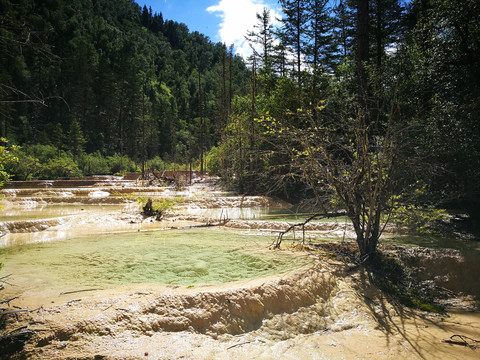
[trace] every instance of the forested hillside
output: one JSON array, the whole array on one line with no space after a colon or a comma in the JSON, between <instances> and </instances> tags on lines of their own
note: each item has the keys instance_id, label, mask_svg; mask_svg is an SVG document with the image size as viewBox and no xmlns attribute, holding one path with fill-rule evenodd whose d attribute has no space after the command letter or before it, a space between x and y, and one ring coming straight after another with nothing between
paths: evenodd
<instances>
[{"instance_id":1,"label":"forested hillside","mask_svg":"<svg viewBox=\"0 0 480 360\"><path fill-rule=\"evenodd\" d=\"M154 158L184 163L197 158L220 139L219 130L223 128L232 97L247 93L249 73L242 59L235 56L230 48L214 43L198 32L190 32L185 24L163 19L162 14L152 14L152 9L142 8L131 0L0 0L0 135L12 144L22 145L24 159L14 171L17 178L79 175L75 163L67 159L72 158L77 161L88 154L96 154L82 163L100 162L102 158L114 156L143 165L146 161ZM53 157L59 158L55 171L34 171L39 159L42 164ZM102 166L90 170L88 163L81 168L84 173L102 171ZM30 162L31 171L17 168Z\"/></svg>"}]
</instances>

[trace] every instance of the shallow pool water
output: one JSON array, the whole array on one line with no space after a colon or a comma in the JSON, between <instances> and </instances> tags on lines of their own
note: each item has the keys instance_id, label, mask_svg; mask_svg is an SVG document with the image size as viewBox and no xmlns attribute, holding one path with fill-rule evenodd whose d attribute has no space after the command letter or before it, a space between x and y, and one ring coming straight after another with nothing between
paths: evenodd
<instances>
[{"instance_id":1,"label":"shallow pool water","mask_svg":"<svg viewBox=\"0 0 480 360\"><path fill-rule=\"evenodd\" d=\"M222 208L186 208L175 211L181 214L199 216L215 219L230 219L251 220L274 221L302 222L310 218L314 214L311 212L305 212L299 211L295 208L291 209L270 207L249 207L241 208L224 207ZM312 220L312 222L332 222L342 224L350 222L347 217L343 216L332 218L323 218L319 217Z\"/></svg>"},{"instance_id":2,"label":"shallow pool water","mask_svg":"<svg viewBox=\"0 0 480 360\"><path fill-rule=\"evenodd\" d=\"M21 278L26 283L72 289L89 287L96 288L106 288L122 284L156 283L181 285L218 284L239 280L257 278L284 272L307 265L310 261L307 257L284 252L268 250L268 246L272 241L271 237L247 235L219 229L197 229L193 230L173 230L97 235L42 243L11 246L0 249L0 260L5 264L4 273L13 273L16 279Z\"/></svg>"},{"instance_id":3,"label":"shallow pool water","mask_svg":"<svg viewBox=\"0 0 480 360\"><path fill-rule=\"evenodd\" d=\"M96 213L111 213L116 211L120 211L134 207L136 204L110 204L106 205L96 204L51 204L45 205L34 202L21 205L8 205L1 209L0 210L0 221L9 221L28 220L47 219L95 212Z\"/></svg>"}]
</instances>

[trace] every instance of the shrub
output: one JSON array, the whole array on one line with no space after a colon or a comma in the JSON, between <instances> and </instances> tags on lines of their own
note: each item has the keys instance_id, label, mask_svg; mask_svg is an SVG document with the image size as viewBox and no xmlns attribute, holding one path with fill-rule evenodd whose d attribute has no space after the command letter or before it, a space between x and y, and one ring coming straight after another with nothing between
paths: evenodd
<instances>
[{"instance_id":1,"label":"shrub","mask_svg":"<svg viewBox=\"0 0 480 360\"><path fill-rule=\"evenodd\" d=\"M219 175L223 166L222 161L225 156L225 151L224 146L222 147L212 147L206 156L206 170L209 174L214 175Z\"/></svg>"},{"instance_id":2,"label":"shrub","mask_svg":"<svg viewBox=\"0 0 480 360\"><path fill-rule=\"evenodd\" d=\"M124 174L130 172L135 172L137 169L135 162L125 155L123 156L117 154L107 157L107 160L109 168L109 174Z\"/></svg>"},{"instance_id":3,"label":"shrub","mask_svg":"<svg viewBox=\"0 0 480 360\"><path fill-rule=\"evenodd\" d=\"M156 216L159 221L166 213L171 211L176 203L184 199L179 197L172 198L154 199L144 196L125 195L123 198L126 199L134 200L142 206L144 216Z\"/></svg>"},{"instance_id":4,"label":"shrub","mask_svg":"<svg viewBox=\"0 0 480 360\"><path fill-rule=\"evenodd\" d=\"M65 178L82 176L82 174L74 160L68 156L65 155L57 157L51 159L45 164L43 166L39 177L43 179L50 179Z\"/></svg>"},{"instance_id":5,"label":"shrub","mask_svg":"<svg viewBox=\"0 0 480 360\"><path fill-rule=\"evenodd\" d=\"M37 176L42 167L38 159L33 156L26 153L20 148L15 151L15 156L19 161L10 161L6 163L5 167L14 180L29 180L33 177Z\"/></svg>"},{"instance_id":6,"label":"shrub","mask_svg":"<svg viewBox=\"0 0 480 360\"><path fill-rule=\"evenodd\" d=\"M98 151L91 154L82 154L79 159L78 162L79 169L82 171L83 175L98 175L111 174L111 170L109 166L108 160L104 157Z\"/></svg>"},{"instance_id":7,"label":"shrub","mask_svg":"<svg viewBox=\"0 0 480 360\"><path fill-rule=\"evenodd\" d=\"M164 162L159 156L156 156L152 159L147 161L146 165L148 170L156 170L156 171L165 169L165 165L166 166Z\"/></svg>"},{"instance_id":8,"label":"shrub","mask_svg":"<svg viewBox=\"0 0 480 360\"><path fill-rule=\"evenodd\" d=\"M28 145L23 148L25 154L37 159L40 164L46 164L50 160L58 156L62 155L66 155L66 153L60 150L56 147L51 145L45 145L38 144L34 145Z\"/></svg>"}]
</instances>

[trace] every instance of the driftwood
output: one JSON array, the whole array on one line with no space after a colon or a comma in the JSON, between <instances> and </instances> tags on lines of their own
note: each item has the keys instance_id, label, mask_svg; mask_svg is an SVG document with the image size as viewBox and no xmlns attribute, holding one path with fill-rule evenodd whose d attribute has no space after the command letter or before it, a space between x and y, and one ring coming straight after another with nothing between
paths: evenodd
<instances>
[{"instance_id":1,"label":"driftwood","mask_svg":"<svg viewBox=\"0 0 480 360\"><path fill-rule=\"evenodd\" d=\"M308 219L301 223L297 223L290 226L285 230L280 232L278 236L270 246L273 246L273 249L279 249L284 236L291 231L295 232L295 228L300 227L302 228L302 245L305 241L305 225L315 219L332 218L340 216L344 216L346 214L343 210L342 212L318 213L312 215Z\"/></svg>"},{"instance_id":2,"label":"driftwood","mask_svg":"<svg viewBox=\"0 0 480 360\"><path fill-rule=\"evenodd\" d=\"M15 314L25 312L30 312L30 310L22 309L18 310L12 310L4 311L0 312L0 316L4 315Z\"/></svg>"},{"instance_id":3,"label":"driftwood","mask_svg":"<svg viewBox=\"0 0 480 360\"><path fill-rule=\"evenodd\" d=\"M75 294L73 293L87 292L100 290L101 289L97 289L91 288L93 289L89 289L77 290L73 291L61 292L60 295Z\"/></svg>"},{"instance_id":4,"label":"driftwood","mask_svg":"<svg viewBox=\"0 0 480 360\"><path fill-rule=\"evenodd\" d=\"M15 286L11 284L4 280L8 278L13 274L11 274L1 277L0 278L0 282L11 286Z\"/></svg>"},{"instance_id":5,"label":"driftwood","mask_svg":"<svg viewBox=\"0 0 480 360\"><path fill-rule=\"evenodd\" d=\"M5 303L9 305L10 305L9 303L14 300L19 298L19 296L17 296L6 300L0 301L0 304L5 304Z\"/></svg>"},{"instance_id":6,"label":"driftwood","mask_svg":"<svg viewBox=\"0 0 480 360\"><path fill-rule=\"evenodd\" d=\"M480 343L480 340L476 340L466 336L462 335L452 335L449 339L445 340L442 340L442 343L446 343L456 345L464 346L469 348L473 350L477 350L477 346L470 343L469 342L469 341L475 343ZM454 340L454 338L458 338L458 340Z\"/></svg>"}]
</instances>

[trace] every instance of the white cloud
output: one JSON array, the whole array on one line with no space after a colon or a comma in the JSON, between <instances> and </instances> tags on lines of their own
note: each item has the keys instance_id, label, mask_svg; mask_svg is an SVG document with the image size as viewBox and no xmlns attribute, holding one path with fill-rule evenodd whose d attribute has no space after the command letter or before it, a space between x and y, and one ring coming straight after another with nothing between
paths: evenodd
<instances>
[{"instance_id":1,"label":"white cloud","mask_svg":"<svg viewBox=\"0 0 480 360\"><path fill-rule=\"evenodd\" d=\"M256 17L256 13L262 13L264 7L270 10L272 24L276 22L276 18L280 18L279 12L271 5L266 4L264 0L220 0L218 4L211 6L206 9L209 13L214 13L222 19L220 24L219 37L226 45L234 44L237 53L245 58L249 56L252 52L245 37L248 31L254 30L254 26L258 21Z\"/></svg>"}]
</instances>

